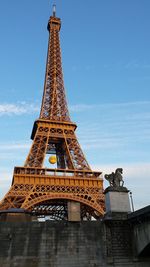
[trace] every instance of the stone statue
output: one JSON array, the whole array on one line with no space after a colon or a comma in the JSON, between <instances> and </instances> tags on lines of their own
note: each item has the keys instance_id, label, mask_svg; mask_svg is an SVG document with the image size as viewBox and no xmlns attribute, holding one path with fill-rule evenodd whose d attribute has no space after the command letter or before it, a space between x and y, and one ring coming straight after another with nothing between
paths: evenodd
<instances>
[{"instance_id":1,"label":"stone statue","mask_svg":"<svg viewBox=\"0 0 150 267\"><path fill-rule=\"evenodd\" d=\"M110 186L115 187L123 187L124 183L122 173L123 173L123 169L121 168L117 168L115 172L116 173L112 172L111 174L105 174L105 176L104 176L106 180L108 180L110 184Z\"/></svg>"}]
</instances>

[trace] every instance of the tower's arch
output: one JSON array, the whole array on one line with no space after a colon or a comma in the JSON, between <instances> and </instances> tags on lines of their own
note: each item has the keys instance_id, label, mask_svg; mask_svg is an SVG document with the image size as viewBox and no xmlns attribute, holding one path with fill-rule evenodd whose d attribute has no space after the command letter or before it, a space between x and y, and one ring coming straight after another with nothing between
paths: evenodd
<instances>
[{"instance_id":1,"label":"tower's arch","mask_svg":"<svg viewBox=\"0 0 150 267\"><path fill-rule=\"evenodd\" d=\"M60 195L56 193L57 194L49 195L45 195L37 197L33 199L29 199L21 208L25 209L40 215L41 214L50 215L53 209L57 207L57 215L58 217L63 219L62 213L64 214L66 208L66 215L67 213L67 202L70 201L80 203L81 207L81 217L86 217L87 212L88 214L88 215L96 218L100 218L104 215L104 211L102 207L92 201L92 199L85 198L82 196L71 196L67 194ZM44 207L46 207L46 210L44 210ZM60 209L58 208L61 207Z\"/></svg>"}]
</instances>

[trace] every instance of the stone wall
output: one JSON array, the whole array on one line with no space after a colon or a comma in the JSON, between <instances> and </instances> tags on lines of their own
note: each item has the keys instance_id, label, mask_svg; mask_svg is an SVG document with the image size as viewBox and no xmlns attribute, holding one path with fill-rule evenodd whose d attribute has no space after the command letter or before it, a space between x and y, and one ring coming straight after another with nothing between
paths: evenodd
<instances>
[{"instance_id":1,"label":"stone wall","mask_svg":"<svg viewBox=\"0 0 150 267\"><path fill-rule=\"evenodd\" d=\"M0 267L108 267L112 266L119 267L128 266L141 267L146 267L150 266L150 261L145 261L141 260L141 263L132 253L132 230L130 225L125 221L121 222L117 221L111 222L107 220L103 222L53 222L49 221L45 222L0 222Z\"/></svg>"}]
</instances>

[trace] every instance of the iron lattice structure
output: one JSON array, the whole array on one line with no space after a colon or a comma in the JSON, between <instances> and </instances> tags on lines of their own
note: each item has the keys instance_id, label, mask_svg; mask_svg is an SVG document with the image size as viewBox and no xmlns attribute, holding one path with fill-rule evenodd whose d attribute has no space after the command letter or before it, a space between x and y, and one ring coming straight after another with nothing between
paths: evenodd
<instances>
[{"instance_id":1,"label":"iron lattice structure","mask_svg":"<svg viewBox=\"0 0 150 267\"><path fill-rule=\"evenodd\" d=\"M34 124L31 137L33 142L25 163L24 167L15 167L12 184L10 189L0 204L0 210L6 210L12 208L21 208L29 211L36 215L45 216L50 216L51 219L67 219L67 201L73 201L81 204L81 219L92 217L98 218L104 214L103 180L100 178L101 172L93 172L90 167L82 151L75 134L76 124L72 123L70 118L66 100L63 78L60 43L59 38L59 32L61 27L61 23L60 19L56 17L54 12L48 23L49 38L44 90L41 108L40 117ZM57 168L50 169L44 167L45 158L47 154L55 154L57 158Z\"/></svg>"}]
</instances>

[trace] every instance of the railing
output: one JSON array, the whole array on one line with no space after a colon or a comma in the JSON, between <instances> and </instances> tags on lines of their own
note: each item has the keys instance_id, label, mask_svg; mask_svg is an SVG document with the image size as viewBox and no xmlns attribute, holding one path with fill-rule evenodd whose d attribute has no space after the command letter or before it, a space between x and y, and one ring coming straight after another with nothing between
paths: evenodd
<instances>
[{"instance_id":1,"label":"railing","mask_svg":"<svg viewBox=\"0 0 150 267\"><path fill-rule=\"evenodd\" d=\"M79 170L57 169L39 168L25 167L15 167L14 170L14 175L20 175L18 174L27 175L33 175L50 176L56 176L74 177L97 178L101 178L101 172L96 172L83 170Z\"/></svg>"}]
</instances>

